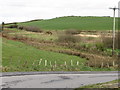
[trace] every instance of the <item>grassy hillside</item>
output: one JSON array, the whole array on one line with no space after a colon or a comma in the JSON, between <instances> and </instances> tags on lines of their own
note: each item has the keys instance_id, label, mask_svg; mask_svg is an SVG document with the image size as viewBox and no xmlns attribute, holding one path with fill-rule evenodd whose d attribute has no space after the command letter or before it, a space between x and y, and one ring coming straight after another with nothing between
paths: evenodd
<instances>
[{"instance_id":1,"label":"grassy hillside","mask_svg":"<svg viewBox=\"0 0 120 90\"><path fill-rule=\"evenodd\" d=\"M31 26L35 26L45 30L60 30L71 29L86 30L110 30L112 29L113 19L112 17L83 17L73 16L70 16L66 17L61 17L47 20L35 21L28 22L24 23L20 23L20 25ZM116 21L117 23L117 20Z\"/></svg>"},{"instance_id":2,"label":"grassy hillside","mask_svg":"<svg viewBox=\"0 0 120 90\"><path fill-rule=\"evenodd\" d=\"M2 53L2 59L3 71L50 71L54 69L51 67L54 67L56 71L63 70L69 70L67 71L77 68L80 70L83 66L83 69L85 69L85 66L82 65L86 60L76 56L67 55L65 54L55 53L53 52L40 50L33 47L32 47L20 42L9 40L3 38L3 42L2 44L3 48ZM66 60L67 65L70 66L70 61L73 60L74 67L67 67L67 68L63 66L60 66L58 65L64 65L64 64ZM76 62L78 61L80 62L80 66L76 66ZM54 66L56 60L56 65L59 66L58 68L57 67L55 68ZM45 68L45 60L47 60L47 65ZM42 61L40 65L39 66L40 60L41 58L42 60ZM50 66L50 61L51 63L53 66Z\"/></svg>"}]
</instances>

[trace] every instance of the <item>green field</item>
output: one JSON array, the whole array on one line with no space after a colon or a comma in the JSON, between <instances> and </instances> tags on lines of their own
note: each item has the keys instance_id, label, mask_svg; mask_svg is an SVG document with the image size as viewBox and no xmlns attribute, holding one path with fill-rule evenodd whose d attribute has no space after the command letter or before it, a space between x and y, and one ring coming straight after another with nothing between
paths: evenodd
<instances>
[{"instance_id":1,"label":"green field","mask_svg":"<svg viewBox=\"0 0 120 90\"><path fill-rule=\"evenodd\" d=\"M73 16L69 16L67 17L61 17L47 20L35 21L27 22L23 23L19 23L19 25L31 26L35 26L40 28L44 30L63 30L70 29L85 30L112 30L113 20L113 18L111 17L85 17ZM117 24L117 19L116 22Z\"/></svg>"},{"instance_id":2,"label":"green field","mask_svg":"<svg viewBox=\"0 0 120 90\"><path fill-rule=\"evenodd\" d=\"M103 44L102 39L103 41L103 38L86 37L87 36L83 37L76 34L77 36L70 34L65 30L70 29L75 29L74 31L70 30L70 32L78 32L77 30L103 30L103 31L106 35L110 34L109 31L104 31L107 30L111 30L112 28L112 22L113 18L111 17L83 17L73 16L70 16L66 17L62 17L46 20L31 21L27 22L18 23L18 26L35 26L40 28L42 32L32 32L32 30L27 30L25 29L21 30L17 28L9 28L5 27L2 34L3 39L2 44L2 55L3 67L1 67L3 72L22 71L106 71L117 70L117 66L118 64L116 58L116 56L112 57L110 57L111 53L111 48L104 46L110 44L112 42L108 42L108 44ZM101 37L102 37L101 31L94 32L79 31L79 33L82 33L82 35L101 35ZM107 41L111 41L111 38L107 38ZM51 32L53 34L48 34L47 32ZM11 26L15 24L8 24L8 26L10 25ZM73 64L71 64L71 59L72 61ZM26 27L29 28L33 28L31 27ZM48 31L48 30L52 30L53 31ZM105 51L106 49L107 47L107 51ZM98 61L96 64L96 60ZM57 30L59 31L54 31Z\"/></svg>"},{"instance_id":3,"label":"green field","mask_svg":"<svg viewBox=\"0 0 120 90\"><path fill-rule=\"evenodd\" d=\"M2 55L3 53L2 57L3 63L2 65L8 69L8 71L44 71L48 70L46 71L51 71L50 64L49 64L51 60L51 64L54 65L56 60L57 65L63 65L66 60L67 65L71 66L70 65L70 60L73 60L73 64L75 65L74 69L76 67L75 63L78 61L82 63L83 63L87 60L83 59L79 58L81 57L67 55L63 54L57 53L46 51L39 50L30 46L24 44L20 42L8 40L7 39L3 39L3 50ZM54 70L58 70L58 71L62 69L64 67L62 66L61 68L57 68ZM45 60L48 60L46 68L44 65L45 65ZM40 59L42 59L43 60L39 66L39 63ZM79 68L83 66L81 63L81 66ZM65 70L64 68L63 70Z\"/></svg>"},{"instance_id":4,"label":"green field","mask_svg":"<svg viewBox=\"0 0 120 90\"><path fill-rule=\"evenodd\" d=\"M99 71L104 70L106 71L111 70L113 69L105 68L94 68L86 66L83 64L87 61L86 60L77 56L70 55L58 53L47 51L37 49L31 46L29 46L23 43L16 41L10 40L6 40L8 39L3 38L2 45L2 58L3 72L25 71ZM47 64L45 67L45 60L47 60ZM41 58L42 60L41 64L39 64L40 60ZM71 59L73 63L73 65L71 65L71 64ZM77 62L79 62L78 66L77 63ZM51 61L51 66L50 64ZM66 65L65 63L66 61Z\"/></svg>"}]
</instances>

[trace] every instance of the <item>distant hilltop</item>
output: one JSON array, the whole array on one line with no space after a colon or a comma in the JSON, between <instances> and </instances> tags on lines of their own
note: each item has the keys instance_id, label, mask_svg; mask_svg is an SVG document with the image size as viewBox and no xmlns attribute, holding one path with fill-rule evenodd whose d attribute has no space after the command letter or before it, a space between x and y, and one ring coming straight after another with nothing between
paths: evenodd
<instances>
[{"instance_id":1,"label":"distant hilltop","mask_svg":"<svg viewBox=\"0 0 120 90\"><path fill-rule=\"evenodd\" d=\"M54 17L56 18L69 17L112 17L110 16L76 16L72 15L70 16L66 16L58 17ZM31 20L20 22L21 23L31 22L36 21L48 20L50 19L35 19ZM13 22L9 23L5 23L7 24L11 24L20 23L18 22ZM53 19L55 18L50 18Z\"/></svg>"},{"instance_id":2,"label":"distant hilltop","mask_svg":"<svg viewBox=\"0 0 120 90\"><path fill-rule=\"evenodd\" d=\"M50 19L37 19L24 22L20 22L16 23L17 22L11 23L6 23L9 24L18 24L20 26L32 26L37 27L43 30L65 30L69 29L84 30L112 30L113 22L113 17L107 16L64 16L62 17L58 17ZM117 23L117 19L116 22ZM117 24L116 25L117 28Z\"/></svg>"}]
</instances>

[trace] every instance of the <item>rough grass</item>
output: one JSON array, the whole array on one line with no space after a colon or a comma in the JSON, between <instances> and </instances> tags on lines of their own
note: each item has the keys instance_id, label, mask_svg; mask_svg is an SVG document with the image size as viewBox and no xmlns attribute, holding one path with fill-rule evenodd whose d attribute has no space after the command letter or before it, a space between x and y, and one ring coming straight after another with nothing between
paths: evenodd
<instances>
[{"instance_id":1,"label":"rough grass","mask_svg":"<svg viewBox=\"0 0 120 90\"><path fill-rule=\"evenodd\" d=\"M62 70L68 70L68 71L73 69L74 71L75 69L78 70L82 69L79 67L83 67L83 65L81 63L83 63L87 60L83 59L82 59L76 56L72 56L64 54L56 53L47 51L39 50L30 46L24 44L20 42L8 40L7 39L3 39L3 54L2 58L3 62L3 66L4 70L2 71L48 71L59 70L57 71ZM73 60L73 65L74 63L75 67L69 67L70 65L70 60ZM56 68L54 68L55 61L57 62L56 66L62 65L63 65L63 66ZM78 67L75 65L77 61L79 61L81 65L81 66ZM38 65L38 64L40 60L40 59L44 59L43 60L41 64L42 65ZM43 66L45 65L45 60L48 60L47 67ZM64 62L66 61L68 68L64 67ZM54 67L50 67L50 60L51 62L53 66Z\"/></svg>"},{"instance_id":2,"label":"rough grass","mask_svg":"<svg viewBox=\"0 0 120 90\"><path fill-rule=\"evenodd\" d=\"M23 31L19 31L21 32L17 31L13 32L8 31L11 32L7 34L10 34L6 36L9 38L11 38L11 40L15 40L23 42L31 46L32 46L41 50L45 50L54 52L67 54L70 55L74 55L82 58L86 58L88 61L87 60L85 65L88 66L97 68L101 68L102 71L102 69L105 70L102 68L107 68L109 70L117 70L118 64L117 64L118 62L116 58L108 57L110 56L106 57L108 56L103 56L105 53L106 52L102 53L104 52L100 53L103 55L99 55L97 54L101 52L97 51L97 49L93 48L92 50L93 45L89 44L91 45L85 44L85 48L83 44L83 46L77 45L76 47L76 44L68 43L70 44L65 43L61 42L63 43L57 43L49 41L46 41L45 39L46 37L50 37L51 35L40 34L31 32ZM41 40L42 35L45 41L41 41L37 40L35 40L40 38ZM32 36L32 39L28 37L33 35L35 35L37 36L33 38ZM84 52L84 53L81 51L87 51L90 53ZM25 36L25 37L22 36L26 35ZM80 47L77 47L78 46Z\"/></svg>"},{"instance_id":3,"label":"rough grass","mask_svg":"<svg viewBox=\"0 0 120 90\"><path fill-rule=\"evenodd\" d=\"M11 35L16 36L14 35L18 36L17 35L21 36L25 36L26 37L40 40L53 41L57 40L58 38L58 37L56 32L51 35L46 34L45 32L41 33L32 32L23 30L15 29L5 29L4 31L5 33L9 33Z\"/></svg>"},{"instance_id":4,"label":"rough grass","mask_svg":"<svg viewBox=\"0 0 120 90\"><path fill-rule=\"evenodd\" d=\"M86 60L81 58L77 56L70 55L58 53L53 52L49 51L40 50L33 47L17 41L8 40L4 38L3 37L3 41L2 46L3 46L2 53L2 63L3 67L1 68L3 72L20 71L107 71L112 70L114 69L106 68L101 68L85 66ZM47 60L47 66L45 66L45 60ZM71 59L73 62L73 66L71 66ZM39 64L41 58L42 60L42 61L40 65ZM79 61L79 63L77 66L77 62ZM51 62L52 65L50 65L50 60ZM65 64L66 61L66 66ZM56 65L55 63L56 61Z\"/></svg>"},{"instance_id":5,"label":"rough grass","mask_svg":"<svg viewBox=\"0 0 120 90\"><path fill-rule=\"evenodd\" d=\"M19 25L30 26L35 26L45 30L65 30L70 29L85 30L110 30L112 29L113 19L112 17L81 17L73 16L69 16L67 17L61 17L47 20L37 21L23 23L19 23ZM117 20L116 21L117 23Z\"/></svg>"},{"instance_id":6,"label":"rough grass","mask_svg":"<svg viewBox=\"0 0 120 90\"><path fill-rule=\"evenodd\" d=\"M118 90L117 88L118 88L118 84L120 82L120 79L117 80L114 80L109 82L105 82L105 83L98 83L99 84L87 85L87 86L80 87L79 89L75 89L75 90L81 90L81 89L84 90L84 89L81 88L114 88L115 90ZM116 88L116 89L115 88Z\"/></svg>"}]
</instances>

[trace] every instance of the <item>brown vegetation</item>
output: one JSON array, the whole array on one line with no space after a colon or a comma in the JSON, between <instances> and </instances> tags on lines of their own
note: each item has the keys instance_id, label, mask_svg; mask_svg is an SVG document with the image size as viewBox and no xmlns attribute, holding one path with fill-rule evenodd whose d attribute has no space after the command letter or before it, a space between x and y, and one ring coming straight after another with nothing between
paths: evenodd
<instances>
[{"instance_id":1,"label":"brown vegetation","mask_svg":"<svg viewBox=\"0 0 120 90\"><path fill-rule=\"evenodd\" d=\"M34 32L39 32L39 33L43 32L40 28L32 26L19 26L18 29L23 30Z\"/></svg>"},{"instance_id":2,"label":"brown vegetation","mask_svg":"<svg viewBox=\"0 0 120 90\"><path fill-rule=\"evenodd\" d=\"M71 30L66 30L65 33L71 35L80 34L82 32L79 30L69 29Z\"/></svg>"},{"instance_id":3,"label":"brown vegetation","mask_svg":"<svg viewBox=\"0 0 120 90\"><path fill-rule=\"evenodd\" d=\"M52 32L50 31L46 31L45 34L52 35Z\"/></svg>"},{"instance_id":4,"label":"brown vegetation","mask_svg":"<svg viewBox=\"0 0 120 90\"><path fill-rule=\"evenodd\" d=\"M75 34L76 31L72 31L74 30L70 31L68 30L64 32L59 34L58 37L58 42L63 43L73 43L80 42L80 37L72 35Z\"/></svg>"},{"instance_id":5,"label":"brown vegetation","mask_svg":"<svg viewBox=\"0 0 120 90\"><path fill-rule=\"evenodd\" d=\"M104 33L101 34L102 43L103 43L105 48L112 48L113 46L113 37L110 35L106 35L108 34L104 32ZM115 35L115 47L117 50L118 46L118 42L119 44L118 39L118 31Z\"/></svg>"},{"instance_id":6,"label":"brown vegetation","mask_svg":"<svg viewBox=\"0 0 120 90\"><path fill-rule=\"evenodd\" d=\"M101 42L96 44L97 45L90 47L92 46L82 45L76 44L77 42L81 42L81 38L77 37L67 33L60 34L58 37L58 41L56 42L47 41L43 40L38 40L33 38L29 38L25 36L19 35L15 35L11 36L8 34L6 34L10 32L5 32L7 33L3 33L3 37L5 37L12 40L16 40L21 41L25 43L33 46L39 49L51 51L61 53L72 55L78 56L82 58L84 58L88 60L86 63L86 66L102 68L105 67L110 68L115 67L113 68L118 68L118 60L117 56L112 57L107 55L106 56L104 52L103 48L104 50L104 45L106 45L106 47L110 47L109 44L111 45L111 41L110 43L106 41L110 41L112 39L109 37L102 37L102 39L104 43L102 45ZM55 48L58 48L58 46L63 48L57 49ZM101 52L103 53L100 53Z\"/></svg>"}]
</instances>

